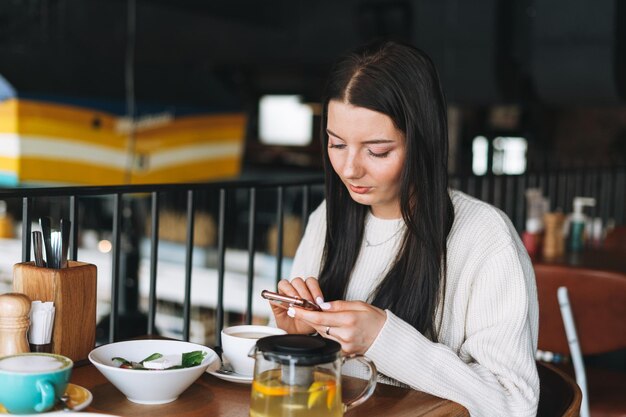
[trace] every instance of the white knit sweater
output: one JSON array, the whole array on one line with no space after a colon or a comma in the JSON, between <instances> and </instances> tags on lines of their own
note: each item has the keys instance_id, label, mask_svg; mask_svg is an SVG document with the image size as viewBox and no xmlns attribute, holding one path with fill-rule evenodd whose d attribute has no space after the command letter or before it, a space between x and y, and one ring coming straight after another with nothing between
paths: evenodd
<instances>
[{"instance_id":1,"label":"white knit sweater","mask_svg":"<svg viewBox=\"0 0 626 417\"><path fill-rule=\"evenodd\" d=\"M381 374L379 381L403 385L457 402L466 407L472 416L535 416L539 395L539 382L534 358L538 332L538 307L535 281L532 265L514 228L506 215L496 208L457 191L450 191L456 217L448 238L448 265L445 304L438 306L438 317L442 317L438 343L433 342L387 309L387 319L380 333L366 354L376 365ZM363 245L348 286L347 300L367 300L395 258L403 232L397 233L398 228L404 229L403 219L383 220L368 214ZM291 277L318 277L326 230L325 205L324 201L311 215L306 230L295 257Z\"/></svg>"}]
</instances>

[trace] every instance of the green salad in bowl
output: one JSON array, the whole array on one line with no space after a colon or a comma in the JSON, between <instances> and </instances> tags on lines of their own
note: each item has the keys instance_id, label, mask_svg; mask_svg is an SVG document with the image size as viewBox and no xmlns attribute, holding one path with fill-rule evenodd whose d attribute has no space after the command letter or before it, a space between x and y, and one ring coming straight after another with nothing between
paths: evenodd
<instances>
[{"instance_id":1,"label":"green salad in bowl","mask_svg":"<svg viewBox=\"0 0 626 417\"><path fill-rule=\"evenodd\" d=\"M90 352L89 359L94 366L119 390L131 401L142 404L162 404L176 400L191 384L205 373L207 367L219 361L218 355L211 349L205 346L189 342L167 339L146 339L117 342L99 346Z\"/></svg>"},{"instance_id":2,"label":"green salad in bowl","mask_svg":"<svg viewBox=\"0 0 626 417\"><path fill-rule=\"evenodd\" d=\"M120 363L119 367L126 369L149 370L165 370L187 368L200 365L208 353L198 350L179 354L164 355L160 353L154 353L139 362L130 361L122 357L113 357L112 361Z\"/></svg>"}]
</instances>

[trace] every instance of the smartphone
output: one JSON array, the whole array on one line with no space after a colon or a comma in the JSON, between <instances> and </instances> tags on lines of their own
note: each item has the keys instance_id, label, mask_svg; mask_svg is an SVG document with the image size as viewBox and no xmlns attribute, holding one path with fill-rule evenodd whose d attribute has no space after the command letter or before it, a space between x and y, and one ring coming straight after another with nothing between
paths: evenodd
<instances>
[{"instance_id":1,"label":"smartphone","mask_svg":"<svg viewBox=\"0 0 626 417\"><path fill-rule=\"evenodd\" d=\"M322 311L318 305L307 300L299 297L294 297L283 295L273 292L267 290L263 290L261 294L262 297L269 300L282 303L288 306L294 306L305 309L315 311Z\"/></svg>"}]
</instances>

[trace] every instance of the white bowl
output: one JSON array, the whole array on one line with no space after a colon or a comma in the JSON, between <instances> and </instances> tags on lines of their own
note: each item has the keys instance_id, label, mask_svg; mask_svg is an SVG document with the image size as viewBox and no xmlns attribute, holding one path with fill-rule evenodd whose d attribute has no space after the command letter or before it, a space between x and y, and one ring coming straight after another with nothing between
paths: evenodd
<instances>
[{"instance_id":1,"label":"white bowl","mask_svg":"<svg viewBox=\"0 0 626 417\"><path fill-rule=\"evenodd\" d=\"M208 366L219 359L218 355L208 347L189 342L170 340L154 340L138 340L119 342L99 346L90 352L88 358L104 376L132 402L143 404L161 404L173 401L195 381L198 377L204 373ZM139 370L119 368L111 358L115 357L122 357L130 361L140 361L154 353L160 353L164 355L180 354L198 350L208 352L201 364L193 367L169 370Z\"/></svg>"}]
</instances>

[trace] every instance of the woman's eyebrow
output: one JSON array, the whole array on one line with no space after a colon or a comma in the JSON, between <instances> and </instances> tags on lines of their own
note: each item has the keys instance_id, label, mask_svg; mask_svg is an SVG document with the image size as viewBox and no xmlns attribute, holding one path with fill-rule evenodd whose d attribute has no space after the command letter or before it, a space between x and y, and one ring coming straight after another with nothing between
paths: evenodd
<instances>
[{"instance_id":1,"label":"woman's eyebrow","mask_svg":"<svg viewBox=\"0 0 626 417\"><path fill-rule=\"evenodd\" d=\"M386 139L370 139L372 140L368 140L361 142L364 144L385 144L392 143L396 142L394 140Z\"/></svg>"},{"instance_id":2,"label":"woman's eyebrow","mask_svg":"<svg viewBox=\"0 0 626 417\"><path fill-rule=\"evenodd\" d=\"M379 138L381 139L372 139L361 142L361 143L366 144L381 144L394 143L395 141L394 140ZM345 140L335 133L329 129L326 129L327 134L331 136L333 136L341 140Z\"/></svg>"}]
</instances>

